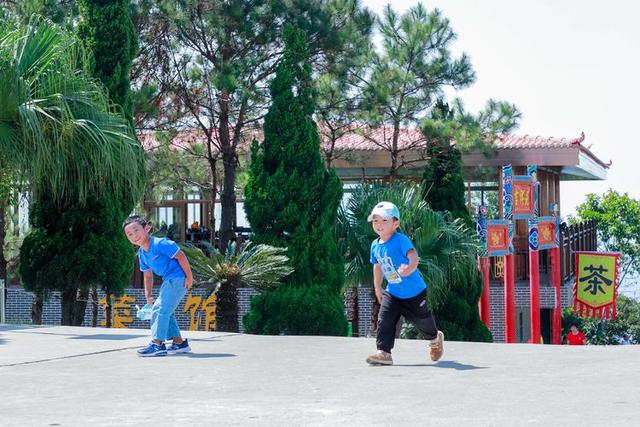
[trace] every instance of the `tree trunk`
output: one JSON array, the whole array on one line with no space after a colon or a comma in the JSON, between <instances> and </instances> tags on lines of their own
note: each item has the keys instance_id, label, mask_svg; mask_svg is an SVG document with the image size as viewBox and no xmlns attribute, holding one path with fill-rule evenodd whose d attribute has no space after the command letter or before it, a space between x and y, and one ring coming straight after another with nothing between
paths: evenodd
<instances>
[{"instance_id":1,"label":"tree trunk","mask_svg":"<svg viewBox=\"0 0 640 427\"><path fill-rule=\"evenodd\" d=\"M227 283L223 283L219 288L216 293L217 298L216 303L216 331L225 332L239 332L238 311L238 293L237 288L235 285Z\"/></svg>"},{"instance_id":2,"label":"tree trunk","mask_svg":"<svg viewBox=\"0 0 640 427\"><path fill-rule=\"evenodd\" d=\"M224 174L223 179L223 188L221 200L221 215L220 238L220 251L225 254L229 242L235 237L233 226L236 218L234 218L236 205L235 182L237 165L235 153L229 152L224 152L223 155Z\"/></svg>"},{"instance_id":3,"label":"tree trunk","mask_svg":"<svg viewBox=\"0 0 640 427\"><path fill-rule=\"evenodd\" d=\"M110 292L107 290L105 290L106 295L105 296L105 327L110 328L111 328L112 324L112 302L111 304L112 298Z\"/></svg>"},{"instance_id":4,"label":"tree trunk","mask_svg":"<svg viewBox=\"0 0 640 427\"><path fill-rule=\"evenodd\" d=\"M7 276L7 262L4 255L5 238L6 234L5 212L7 207L7 202L4 198L0 197L0 280L4 280L6 286L8 287Z\"/></svg>"},{"instance_id":5,"label":"tree trunk","mask_svg":"<svg viewBox=\"0 0 640 427\"><path fill-rule=\"evenodd\" d=\"M32 306L31 316L32 320L32 324L37 325L42 325L43 310L44 300L42 296L36 294Z\"/></svg>"},{"instance_id":6,"label":"tree trunk","mask_svg":"<svg viewBox=\"0 0 640 427\"><path fill-rule=\"evenodd\" d=\"M217 180L216 159L210 157L208 160L210 168L211 176L211 180L210 201L211 199L210 209L209 228L211 233L210 237L210 241L211 245L215 247L216 240L215 239L216 224L215 223L216 219L215 214L215 208L217 196Z\"/></svg>"},{"instance_id":7,"label":"tree trunk","mask_svg":"<svg viewBox=\"0 0 640 427\"><path fill-rule=\"evenodd\" d=\"M94 287L91 292L92 292L92 327L97 327L98 311L99 303L98 305L98 300L97 289Z\"/></svg>"},{"instance_id":8,"label":"tree trunk","mask_svg":"<svg viewBox=\"0 0 640 427\"><path fill-rule=\"evenodd\" d=\"M61 310L62 314L61 324L67 326L81 326L83 325L87 299L89 291L87 289L78 291L77 287L76 288L68 289L62 292Z\"/></svg>"}]
</instances>

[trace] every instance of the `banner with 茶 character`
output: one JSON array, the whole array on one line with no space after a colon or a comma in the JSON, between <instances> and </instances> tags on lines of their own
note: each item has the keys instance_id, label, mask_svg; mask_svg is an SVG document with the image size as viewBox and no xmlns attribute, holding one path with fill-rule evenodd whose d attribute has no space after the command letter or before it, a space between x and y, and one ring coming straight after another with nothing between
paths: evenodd
<instances>
[{"instance_id":1,"label":"banner with \u8336 character","mask_svg":"<svg viewBox=\"0 0 640 427\"><path fill-rule=\"evenodd\" d=\"M576 252L576 264L574 292L574 309L577 314L584 317L616 318L617 314L616 303L620 253L584 252Z\"/></svg>"}]
</instances>

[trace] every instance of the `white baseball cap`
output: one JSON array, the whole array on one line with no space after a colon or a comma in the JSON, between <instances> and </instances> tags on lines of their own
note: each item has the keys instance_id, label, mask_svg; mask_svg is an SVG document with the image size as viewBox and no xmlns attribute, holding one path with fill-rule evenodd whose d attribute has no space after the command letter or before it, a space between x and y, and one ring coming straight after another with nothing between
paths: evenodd
<instances>
[{"instance_id":1,"label":"white baseball cap","mask_svg":"<svg viewBox=\"0 0 640 427\"><path fill-rule=\"evenodd\" d=\"M400 215L399 210L393 203L384 201L377 204L373 209L368 217L367 221L370 222L373 220L373 216L377 215L385 219L388 219L394 217L397 219L400 219Z\"/></svg>"}]
</instances>

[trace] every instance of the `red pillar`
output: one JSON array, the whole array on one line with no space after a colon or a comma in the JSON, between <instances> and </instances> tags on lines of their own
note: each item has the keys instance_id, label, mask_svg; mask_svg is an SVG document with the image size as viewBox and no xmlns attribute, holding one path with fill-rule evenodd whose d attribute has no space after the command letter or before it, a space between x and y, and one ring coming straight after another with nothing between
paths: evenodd
<instances>
[{"instance_id":1,"label":"red pillar","mask_svg":"<svg viewBox=\"0 0 640 427\"><path fill-rule=\"evenodd\" d=\"M480 266L482 274L483 280L483 288L481 296L479 303L480 307L480 315L481 319L489 329L491 323L490 314L490 291L489 284L490 262L490 257L481 257L480 260Z\"/></svg>"},{"instance_id":2,"label":"red pillar","mask_svg":"<svg viewBox=\"0 0 640 427\"><path fill-rule=\"evenodd\" d=\"M541 344L540 323L540 308L539 285L539 251L530 249L529 252L530 276L530 335L531 339L530 342L534 344Z\"/></svg>"},{"instance_id":3,"label":"red pillar","mask_svg":"<svg viewBox=\"0 0 640 427\"><path fill-rule=\"evenodd\" d=\"M506 255L504 258L504 294L505 302L504 306L505 312L505 343L516 343L516 328L515 321L516 317L515 312L515 262L514 255Z\"/></svg>"},{"instance_id":4,"label":"red pillar","mask_svg":"<svg viewBox=\"0 0 640 427\"><path fill-rule=\"evenodd\" d=\"M556 300L556 304L552 314L552 344L562 344L562 315L561 292L561 282L560 259L560 248L554 248L550 249L551 265L551 275L552 285L555 290Z\"/></svg>"}]
</instances>

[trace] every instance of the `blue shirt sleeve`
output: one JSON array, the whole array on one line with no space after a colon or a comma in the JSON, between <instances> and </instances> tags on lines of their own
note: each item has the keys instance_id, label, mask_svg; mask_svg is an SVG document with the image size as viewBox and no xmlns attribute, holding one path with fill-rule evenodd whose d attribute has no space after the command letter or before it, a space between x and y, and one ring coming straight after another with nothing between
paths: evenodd
<instances>
[{"instance_id":1,"label":"blue shirt sleeve","mask_svg":"<svg viewBox=\"0 0 640 427\"><path fill-rule=\"evenodd\" d=\"M370 250L370 263L373 264L377 264L378 262L376 256L375 258L374 249L375 248L377 239L372 242Z\"/></svg>"},{"instance_id":2,"label":"blue shirt sleeve","mask_svg":"<svg viewBox=\"0 0 640 427\"><path fill-rule=\"evenodd\" d=\"M180 250L180 247L173 241L166 238L162 238L164 239L159 239L156 245L156 251L160 254L166 256L170 258L174 258Z\"/></svg>"},{"instance_id":3,"label":"blue shirt sleeve","mask_svg":"<svg viewBox=\"0 0 640 427\"><path fill-rule=\"evenodd\" d=\"M144 272L149 270L151 268L150 267L146 262L143 255L141 254L142 250L141 247L138 251L138 255L139 265L140 271Z\"/></svg>"},{"instance_id":4,"label":"blue shirt sleeve","mask_svg":"<svg viewBox=\"0 0 640 427\"><path fill-rule=\"evenodd\" d=\"M413 244L409 238L403 234L402 234L398 237L401 237L400 242L400 248L402 255L407 256L408 252L413 249L414 250L416 249L415 248Z\"/></svg>"}]
</instances>

